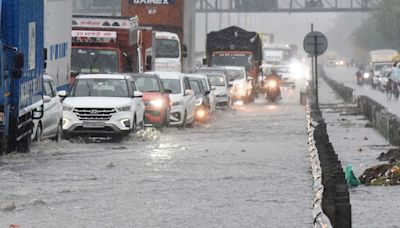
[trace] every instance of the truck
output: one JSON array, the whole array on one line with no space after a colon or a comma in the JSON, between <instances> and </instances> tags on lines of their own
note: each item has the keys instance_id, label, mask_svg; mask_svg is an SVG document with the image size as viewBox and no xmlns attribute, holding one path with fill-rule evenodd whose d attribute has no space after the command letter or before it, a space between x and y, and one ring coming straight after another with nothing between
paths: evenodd
<instances>
[{"instance_id":1,"label":"truck","mask_svg":"<svg viewBox=\"0 0 400 228\"><path fill-rule=\"evenodd\" d=\"M79 73L114 73L135 72L139 72L138 50L137 52L138 44L137 17L132 17L94 16L74 15L72 19L72 30L70 37L72 36L71 71L70 85Z\"/></svg>"},{"instance_id":2,"label":"truck","mask_svg":"<svg viewBox=\"0 0 400 228\"><path fill-rule=\"evenodd\" d=\"M289 44L265 44L263 48L263 64L266 65L270 65L268 64L275 65L285 65L291 62L291 61L293 57L293 53L291 48Z\"/></svg>"},{"instance_id":3,"label":"truck","mask_svg":"<svg viewBox=\"0 0 400 228\"><path fill-rule=\"evenodd\" d=\"M30 152L31 138L34 118L40 118L40 110L43 110L43 84L44 62L44 1L36 0L0 0L1 15L0 56L0 129L0 154L4 154L8 152L16 149L21 152Z\"/></svg>"},{"instance_id":4,"label":"truck","mask_svg":"<svg viewBox=\"0 0 400 228\"><path fill-rule=\"evenodd\" d=\"M207 34L206 49L206 58L205 62L210 66L241 66L245 67L247 74L252 78L255 83L258 79L258 76L260 72L260 68L262 61L262 44L260 36L255 32L250 32L236 26L232 26L218 31L214 31Z\"/></svg>"},{"instance_id":5,"label":"truck","mask_svg":"<svg viewBox=\"0 0 400 228\"><path fill-rule=\"evenodd\" d=\"M381 72L384 68L389 68L393 66L393 61L394 59L398 54L397 50L387 49L383 49L381 50L376 50L370 51L369 56L369 64L366 75L365 73L364 75L364 79L368 82L366 83L371 83L372 87L375 88L377 87L379 83L379 79Z\"/></svg>"},{"instance_id":6,"label":"truck","mask_svg":"<svg viewBox=\"0 0 400 228\"><path fill-rule=\"evenodd\" d=\"M44 30L44 44L47 55L45 65L45 73L53 79L54 83L58 90L68 90L71 67L71 44L72 10L72 2L69 0L45 0L44 4L45 8L44 23L45 23Z\"/></svg>"},{"instance_id":7,"label":"truck","mask_svg":"<svg viewBox=\"0 0 400 228\"><path fill-rule=\"evenodd\" d=\"M139 20L139 36L140 56L144 71L179 71L177 72L188 71L193 65L194 53L190 53L189 57L187 52L188 47L182 43L185 41L189 44L189 50L194 50L195 40L195 0L178 0L146 1L121 0L121 15L127 17L138 16Z\"/></svg>"}]
</instances>

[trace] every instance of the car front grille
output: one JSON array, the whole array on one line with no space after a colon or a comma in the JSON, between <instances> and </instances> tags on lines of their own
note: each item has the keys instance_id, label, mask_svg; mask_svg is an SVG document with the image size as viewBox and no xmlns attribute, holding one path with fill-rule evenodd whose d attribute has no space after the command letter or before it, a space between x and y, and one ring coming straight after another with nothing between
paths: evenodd
<instances>
[{"instance_id":1,"label":"car front grille","mask_svg":"<svg viewBox=\"0 0 400 228\"><path fill-rule=\"evenodd\" d=\"M105 121L109 120L116 111L114 108L75 108L73 111L77 116L80 120L100 120Z\"/></svg>"}]
</instances>

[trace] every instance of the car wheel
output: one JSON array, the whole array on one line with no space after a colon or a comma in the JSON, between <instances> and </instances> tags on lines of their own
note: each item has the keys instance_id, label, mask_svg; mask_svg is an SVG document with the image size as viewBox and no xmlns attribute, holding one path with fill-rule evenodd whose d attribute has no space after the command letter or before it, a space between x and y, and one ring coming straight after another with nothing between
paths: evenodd
<instances>
[{"instance_id":1,"label":"car wheel","mask_svg":"<svg viewBox=\"0 0 400 228\"><path fill-rule=\"evenodd\" d=\"M169 115L170 115L167 109L166 111L165 109L164 114L165 112L164 120L162 125L165 127L170 127L170 120Z\"/></svg>"},{"instance_id":2,"label":"car wheel","mask_svg":"<svg viewBox=\"0 0 400 228\"><path fill-rule=\"evenodd\" d=\"M179 127L180 129L184 130L186 126L187 113L186 110L183 118L182 123Z\"/></svg>"},{"instance_id":3,"label":"car wheel","mask_svg":"<svg viewBox=\"0 0 400 228\"><path fill-rule=\"evenodd\" d=\"M54 141L59 142L62 140L63 136L62 122L60 122L58 126L57 133L55 137L51 139Z\"/></svg>"},{"instance_id":4,"label":"car wheel","mask_svg":"<svg viewBox=\"0 0 400 228\"><path fill-rule=\"evenodd\" d=\"M34 142L40 142L42 137L42 126L40 122L39 123L37 127L37 129L35 135Z\"/></svg>"}]
</instances>

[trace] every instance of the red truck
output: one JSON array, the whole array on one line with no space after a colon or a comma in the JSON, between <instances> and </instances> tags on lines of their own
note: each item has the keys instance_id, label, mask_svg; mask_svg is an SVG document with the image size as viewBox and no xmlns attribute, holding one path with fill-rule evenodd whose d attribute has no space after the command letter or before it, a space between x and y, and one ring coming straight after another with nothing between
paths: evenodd
<instances>
[{"instance_id":1,"label":"red truck","mask_svg":"<svg viewBox=\"0 0 400 228\"><path fill-rule=\"evenodd\" d=\"M245 67L248 74L253 78L254 82L257 82L260 71L260 67L262 63L262 42L258 33L254 32L250 32L235 26L232 26L219 31L210 32L207 36L206 49L207 59L206 61L209 66L241 66Z\"/></svg>"},{"instance_id":2,"label":"red truck","mask_svg":"<svg viewBox=\"0 0 400 228\"><path fill-rule=\"evenodd\" d=\"M140 26L138 38L139 38L140 56L144 71L176 71L181 72L183 59L187 56L186 46L182 44L184 33L184 8L186 3L182 0L145 1L122 0L121 5L121 15L127 17L137 16L139 19L139 24Z\"/></svg>"},{"instance_id":3,"label":"red truck","mask_svg":"<svg viewBox=\"0 0 400 228\"><path fill-rule=\"evenodd\" d=\"M112 73L135 72L139 71L139 65L137 49L137 18L118 17L74 16L72 24L73 28L72 32L71 75L72 82L79 73Z\"/></svg>"}]
</instances>

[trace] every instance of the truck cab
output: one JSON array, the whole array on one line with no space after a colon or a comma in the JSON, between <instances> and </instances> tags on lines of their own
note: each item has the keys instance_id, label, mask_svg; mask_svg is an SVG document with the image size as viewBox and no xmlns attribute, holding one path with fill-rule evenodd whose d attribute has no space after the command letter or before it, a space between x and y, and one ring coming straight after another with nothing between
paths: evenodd
<instances>
[{"instance_id":1,"label":"truck cab","mask_svg":"<svg viewBox=\"0 0 400 228\"><path fill-rule=\"evenodd\" d=\"M178 35L174 33L167 32L163 32L155 31L153 34L154 38L153 39L154 44L149 48L146 49L146 55L147 64L154 64L154 70L157 71L182 72L182 65L181 61L182 57L181 47L181 43ZM155 54L154 59L152 58ZM152 61L148 60L147 59L151 59Z\"/></svg>"},{"instance_id":2,"label":"truck cab","mask_svg":"<svg viewBox=\"0 0 400 228\"><path fill-rule=\"evenodd\" d=\"M137 18L117 17L78 16L73 16L72 42L71 67L71 74L72 82L77 75L81 73L86 74L106 74L138 71L137 36Z\"/></svg>"}]
</instances>

